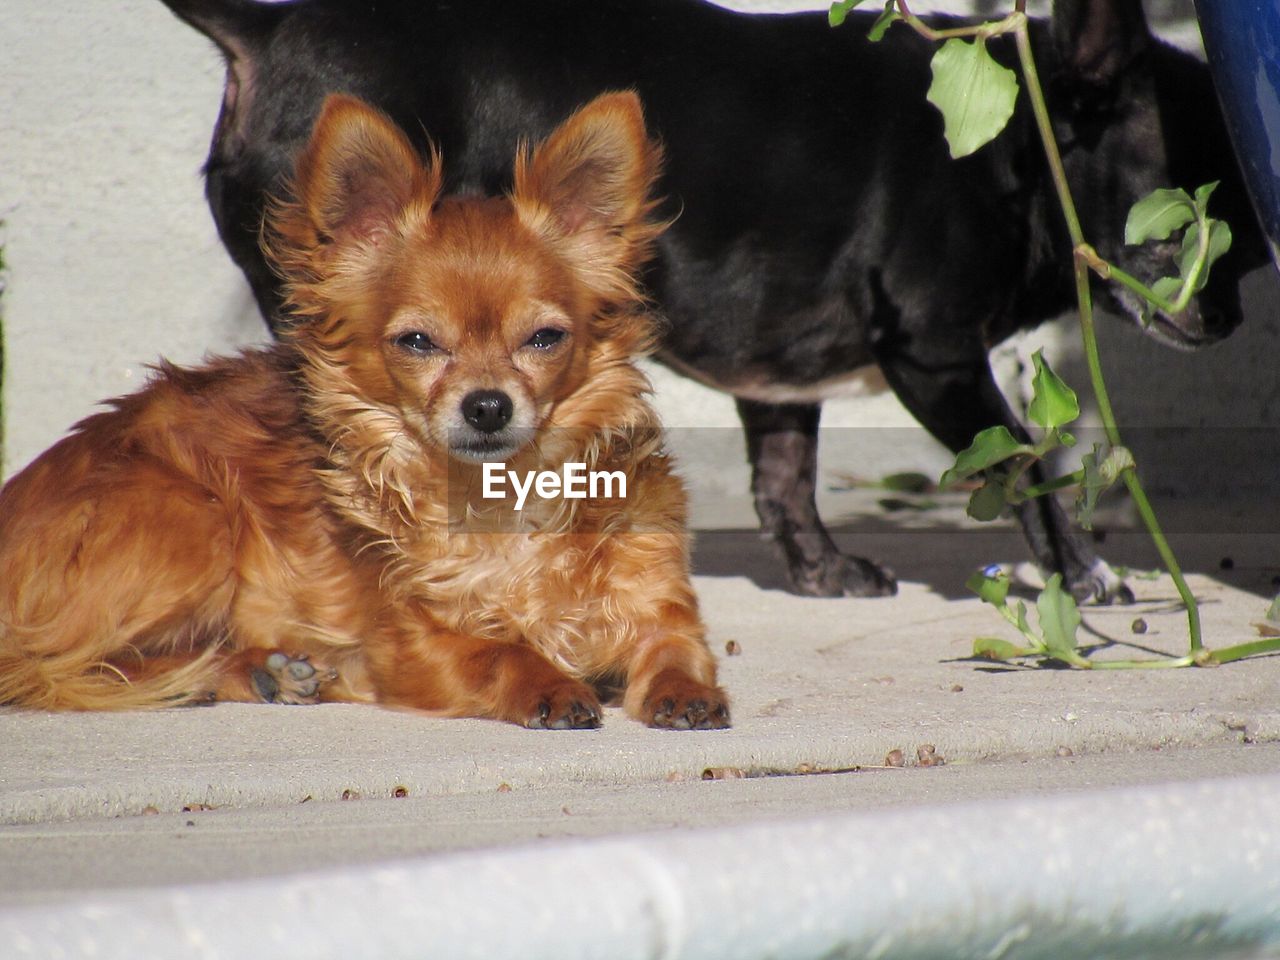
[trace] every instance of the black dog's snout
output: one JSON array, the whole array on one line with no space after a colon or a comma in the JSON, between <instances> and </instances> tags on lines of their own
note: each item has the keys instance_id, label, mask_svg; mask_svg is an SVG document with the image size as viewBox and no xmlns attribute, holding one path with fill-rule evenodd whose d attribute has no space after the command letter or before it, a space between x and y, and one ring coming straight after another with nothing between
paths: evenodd
<instances>
[{"instance_id":1,"label":"black dog's snout","mask_svg":"<svg viewBox=\"0 0 1280 960\"><path fill-rule=\"evenodd\" d=\"M511 398L503 391L488 389L474 391L463 398L461 406L464 419L474 428L485 433L496 433L508 424L513 414L513 404Z\"/></svg>"}]
</instances>

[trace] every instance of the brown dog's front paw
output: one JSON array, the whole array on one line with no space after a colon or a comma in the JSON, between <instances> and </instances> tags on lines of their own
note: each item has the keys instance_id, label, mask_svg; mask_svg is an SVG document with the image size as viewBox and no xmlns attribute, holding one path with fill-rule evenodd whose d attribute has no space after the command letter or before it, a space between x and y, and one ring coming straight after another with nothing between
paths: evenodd
<instances>
[{"instance_id":1,"label":"brown dog's front paw","mask_svg":"<svg viewBox=\"0 0 1280 960\"><path fill-rule=\"evenodd\" d=\"M649 725L657 728L683 730L725 729L731 725L727 695L718 688L707 686L677 671L667 671L656 677L643 704L643 717Z\"/></svg>"},{"instance_id":2,"label":"brown dog's front paw","mask_svg":"<svg viewBox=\"0 0 1280 960\"><path fill-rule=\"evenodd\" d=\"M601 726L601 708L595 693L587 686L576 681L566 680L561 684L536 696L521 721L527 728L560 730L575 729L595 729Z\"/></svg>"}]
</instances>

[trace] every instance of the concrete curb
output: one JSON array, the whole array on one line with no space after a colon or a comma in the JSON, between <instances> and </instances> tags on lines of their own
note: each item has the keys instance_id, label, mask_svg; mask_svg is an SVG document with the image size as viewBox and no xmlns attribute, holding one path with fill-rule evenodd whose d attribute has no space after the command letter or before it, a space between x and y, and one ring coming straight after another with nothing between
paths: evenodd
<instances>
[{"instance_id":1,"label":"concrete curb","mask_svg":"<svg viewBox=\"0 0 1280 960\"><path fill-rule=\"evenodd\" d=\"M294 957L465 958L660 958L664 960L838 957L1044 957L1070 954L1220 956L1225 952L1280 947L1280 834L1270 813L1280 801L1280 775L1043 799L1006 801L683 833L549 844L224 885L174 887L124 895L94 895L56 906L0 911L0 942L10 943L13 957L188 958Z\"/></svg>"}]
</instances>

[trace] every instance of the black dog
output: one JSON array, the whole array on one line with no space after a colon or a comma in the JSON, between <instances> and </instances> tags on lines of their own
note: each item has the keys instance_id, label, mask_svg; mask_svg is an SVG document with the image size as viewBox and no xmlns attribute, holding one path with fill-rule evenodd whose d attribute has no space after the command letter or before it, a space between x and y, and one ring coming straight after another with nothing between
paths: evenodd
<instances>
[{"instance_id":1,"label":"black dog","mask_svg":"<svg viewBox=\"0 0 1280 960\"><path fill-rule=\"evenodd\" d=\"M875 363L907 408L941 441L957 452L981 429L1001 422L1020 431L988 368L987 348L1074 305L1071 252L1024 96L1005 135L964 160L947 157L940 116L926 101L931 45L899 26L879 45L865 40L869 20L855 17L833 31L822 14L746 15L693 0L318 0L267 5L241 0L163 0L178 16L215 40L228 60L226 93L207 164L207 194L223 241L246 274L269 322L284 323L278 286L257 245L265 200L287 191L284 179L326 93L344 90L382 107L407 131L427 132L447 157L448 191L502 191L517 142L542 137L574 108L606 88L638 89L669 158L662 189L675 219L649 283L670 322L661 357L675 369L734 394L744 424L762 528L781 545L795 592L812 595L886 595L897 590L891 574L869 561L838 552L813 504L820 402L857 370ZM1237 242L1197 304L1178 317L1157 317L1148 332L1175 346L1192 347L1224 337L1240 320L1236 281L1266 256L1239 179L1205 66L1151 38L1138 0L1059 0L1051 23L1036 23L1033 39L1087 234L1102 254L1145 281L1176 273L1173 242L1126 249L1119 244L1128 207L1155 187L1221 181L1213 212L1232 221ZM1075 595L1109 601L1129 594L1054 503L1041 499L1018 513L1041 566L1063 572ZM997 55L1012 60L1012 40L992 42ZM1119 308L1136 316L1135 298L1121 294Z\"/></svg>"}]
</instances>

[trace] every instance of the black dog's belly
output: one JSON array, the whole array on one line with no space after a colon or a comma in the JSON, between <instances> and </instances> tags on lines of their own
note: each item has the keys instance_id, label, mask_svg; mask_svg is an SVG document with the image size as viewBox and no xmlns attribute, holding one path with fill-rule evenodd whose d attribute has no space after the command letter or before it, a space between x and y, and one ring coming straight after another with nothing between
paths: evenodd
<instances>
[{"instance_id":1,"label":"black dog's belly","mask_svg":"<svg viewBox=\"0 0 1280 960\"><path fill-rule=\"evenodd\" d=\"M818 269L819 259L799 247L788 249L745 241L732 245L716 262L687 255L685 236L675 231L662 245L663 256L652 282L665 319L661 356L675 369L734 394L752 397L768 386L810 389L874 362L867 341L868 327L851 303L842 283L832 290L831 278Z\"/></svg>"}]
</instances>

